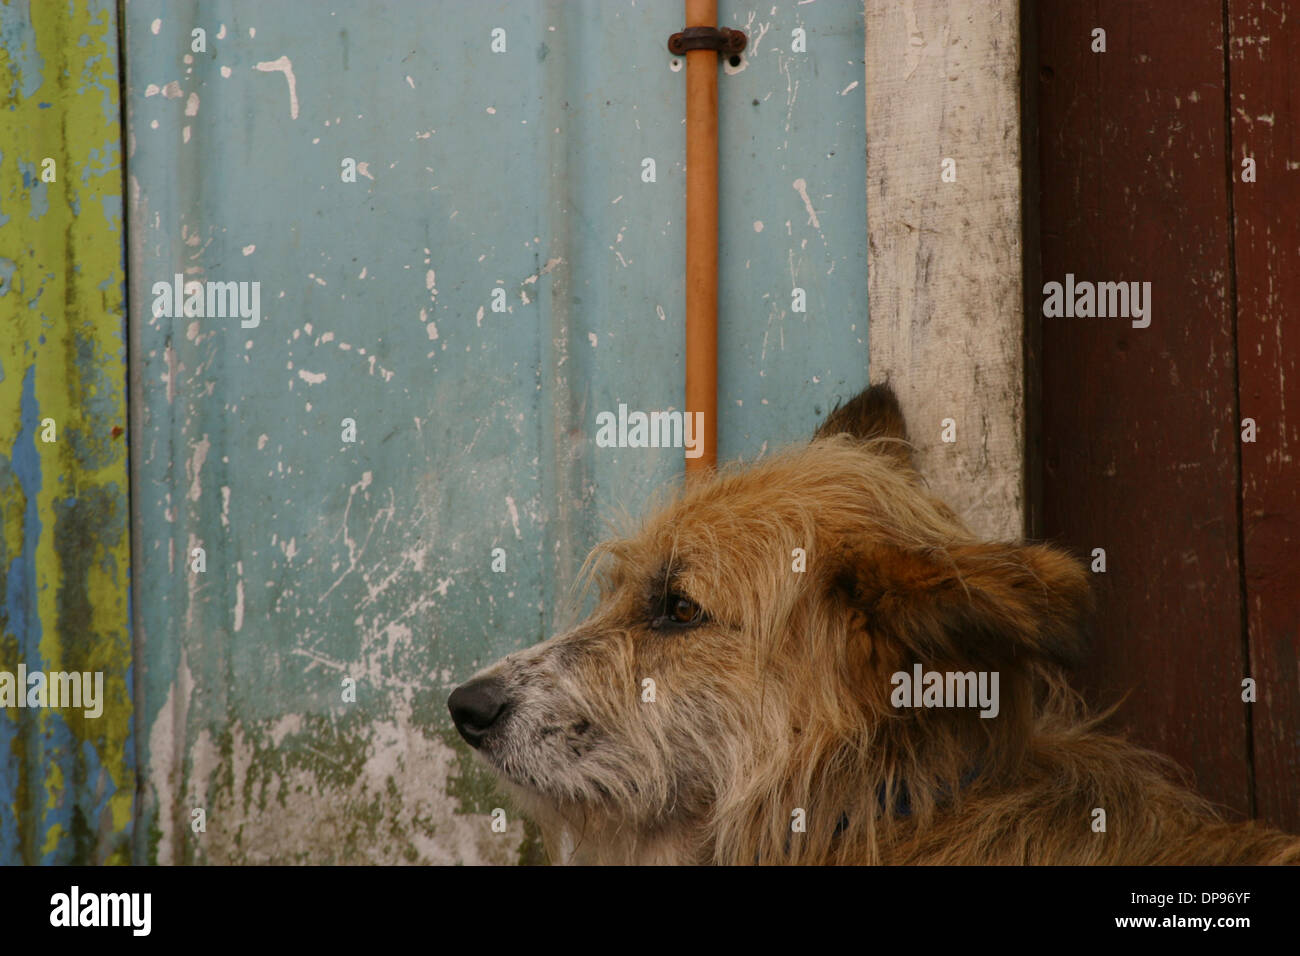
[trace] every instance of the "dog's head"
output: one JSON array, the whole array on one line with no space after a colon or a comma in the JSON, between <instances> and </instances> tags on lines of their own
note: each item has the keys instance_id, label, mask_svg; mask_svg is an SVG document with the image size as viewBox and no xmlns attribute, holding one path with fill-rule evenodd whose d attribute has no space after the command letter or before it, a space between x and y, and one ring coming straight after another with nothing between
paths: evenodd
<instances>
[{"instance_id":1,"label":"dog's head","mask_svg":"<svg viewBox=\"0 0 1300 956\"><path fill-rule=\"evenodd\" d=\"M577 628L493 664L453 692L448 704L457 727L553 840L562 832L583 859L752 860L754 855L790 855L791 814L805 812L805 845L834 840L879 812L889 814L902 786L919 812L971 770L990 773L1015 751L1032 718L1036 679L1078 653L1077 623L1088 591L1079 562L1046 545L980 544L948 508L930 496L912 466L904 420L890 389L876 385L832 413L810 443L744 469L728 469L692 484L630 536L603 543L592 554L601 584L600 606ZM919 664L925 672L999 673L997 717L981 718L978 711L900 707L895 677Z\"/></svg>"}]
</instances>

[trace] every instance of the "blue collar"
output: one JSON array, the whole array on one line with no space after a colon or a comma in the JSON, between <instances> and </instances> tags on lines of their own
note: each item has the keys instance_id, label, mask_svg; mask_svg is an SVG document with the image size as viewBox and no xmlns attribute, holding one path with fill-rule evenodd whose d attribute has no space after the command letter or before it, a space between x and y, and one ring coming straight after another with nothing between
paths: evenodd
<instances>
[{"instance_id":1,"label":"blue collar","mask_svg":"<svg viewBox=\"0 0 1300 956\"><path fill-rule=\"evenodd\" d=\"M907 786L904 782L900 787L894 801L894 815L898 817L910 817L912 812L910 796ZM964 774L959 784L960 788L965 788L975 781L980 775L981 767L977 764ZM838 837L848 830L849 822L847 813L842 812L833 833L833 837ZM878 800L880 808L883 812L887 805L886 792L883 783L878 791ZM787 834L786 841L786 851L789 851L791 837ZM756 855L755 863L760 862Z\"/></svg>"},{"instance_id":2,"label":"blue collar","mask_svg":"<svg viewBox=\"0 0 1300 956\"><path fill-rule=\"evenodd\" d=\"M900 817L909 817L912 812L910 794L905 781L899 786L894 803L894 815ZM971 785L980 775L981 767L977 764L964 774L959 783L959 788L965 788ZM887 799L885 787L882 783L878 792L878 801L881 811L885 810L887 806ZM842 814L835 832L837 836L847 829L848 821L847 816ZM942 796L949 797L949 793L945 791Z\"/></svg>"}]
</instances>

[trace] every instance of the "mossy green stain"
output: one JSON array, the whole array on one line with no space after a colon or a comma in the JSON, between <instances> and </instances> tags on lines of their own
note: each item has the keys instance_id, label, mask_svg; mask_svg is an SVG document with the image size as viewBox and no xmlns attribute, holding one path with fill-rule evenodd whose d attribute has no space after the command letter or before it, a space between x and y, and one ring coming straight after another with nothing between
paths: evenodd
<instances>
[{"instance_id":1,"label":"mossy green stain","mask_svg":"<svg viewBox=\"0 0 1300 956\"><path fill-rule=\"evenodd\" d=\"M524 866L542 866L549 865L550 861L545 849L540 830L534 822L525 817L524 822L524 837L518 849L518 864Z\"/></svg>"},{"instance_id":2,"label":"mossy green stain","mask_svg":"<svg viewBox=\"0 0 1300 956\"><path fill-rule=\"evenodd\" d=\"M159 861L158 856L160 843L164 834L158 822L159 816L156 812L148 816L148 835L146 860L149 865L158 865Z\"/></svg>"},{"instance_id":3,"label":"mossy green stain","mask_svg":"<svg viewBox=\"0 0 1300 956\"><path fill-rule=\"evenodd\" d=\"M447 775L446 794L457 802L454 812L460 814L490 814L495 808L502 807L507 801L497 787L494 775L475 758L471 749L463 741L453 728L442 728L439 735L455 755L455 768Z\"/></svg>"}]
</instances>

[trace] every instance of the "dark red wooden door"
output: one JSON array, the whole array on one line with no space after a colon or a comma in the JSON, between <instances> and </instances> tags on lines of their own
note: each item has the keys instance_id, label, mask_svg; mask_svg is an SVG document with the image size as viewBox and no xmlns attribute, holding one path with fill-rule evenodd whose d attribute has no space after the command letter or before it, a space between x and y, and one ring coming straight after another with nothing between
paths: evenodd
<instances>
[{"instance_id":1,"label":"dark red wooden door","mask_svg":"<svg viewBox=\"0 0 1300 956\"><path fill-rule=\"evenodd\" d=\"M1229 67L1237 323L1240 414L1257 422L1258 441L1241 445L1243 546L1250 671L1261 687L1259 700L1251 709L1257 814L1300 832L1300 366L1300 224L1300 12L1293 5L1231 0L1229 8ZM1243 181L1245 160L1254 160L1255 182Z\"/></svg>"},{"instance_id":2,"label":"dark red wooden door","mask_svg":"<svg viewBox=\"0 0 1300 956\"><path fill-rule=\"evenodd\" d=\"M1117 718L1139 741L1173 757L1191 772L1200 791L1233 811L1300 831L1300 704L1297 579L1300 371L1296 369L1300 298L1300 160L1297 19L1243 2L1052 2L1037 7L1038 182L1042 281L1151 282L1150 325L1141 329L1124 317L1048 318L1031 309L1028 322L1041 324L1041 521L1033 530L1087 555L1104 548L1107 571L1094 575L1098 599L1093 658L1081 678L1097 704L1126 697ZM1241 443L1244 417L1256 421L1257 441ZM1243 702L1242 681L1257 681L1258 702ZM1242 158L1255 158L1256 182L1243 182Z\"/></svg>"}]
</instances>

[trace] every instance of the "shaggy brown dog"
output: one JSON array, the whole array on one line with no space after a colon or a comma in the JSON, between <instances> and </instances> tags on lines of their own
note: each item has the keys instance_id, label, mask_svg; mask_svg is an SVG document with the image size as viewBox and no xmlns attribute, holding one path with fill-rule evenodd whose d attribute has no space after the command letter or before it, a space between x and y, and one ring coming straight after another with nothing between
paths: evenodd
<instances>
[{"instance_id":1,"label":"shaggy brown dog","mask_svg":"<svg viewBox=\"0 0 1300 956\"><path fill-rule=\"evenodd\" d=\"M1173 782L1168 761L1097 730L1058 669L1079 654L1078 624L1088 596L1087 574L1077 561L1052 546L980 543L947 507L930 497L911 465L903 419L891 391L877 385L832 413L810 445L696 482L643 523L636 535L599 545L588 562L600 575L602 599L594 614L574 630L499 661L453 692L448 703L457 727L541 827L554 860L617 863L1300 863L1300 839L1249 824L1226 825L1204 800Z\"/></svg>"}]
</instances>

